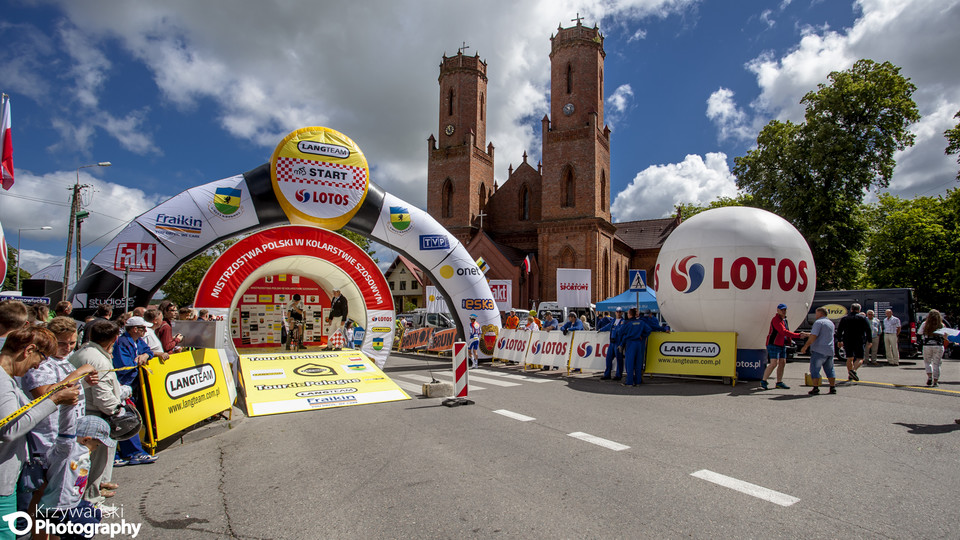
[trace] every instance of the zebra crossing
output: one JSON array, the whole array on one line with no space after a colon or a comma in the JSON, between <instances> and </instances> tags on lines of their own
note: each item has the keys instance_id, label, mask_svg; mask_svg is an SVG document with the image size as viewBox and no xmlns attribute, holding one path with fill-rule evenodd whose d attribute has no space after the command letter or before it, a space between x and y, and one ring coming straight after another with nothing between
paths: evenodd
<instances>
[{"instance_id":1,"label":"zebra crossing","mask_svg":"<svg viewBox=\"0 0 960 540\"><path fill-rule=\"evenodd\" d=\"M506 373L493 369L486 369L478 368L469 371L469 386L470 392L485 390L489 387L507 388L521 386L525 384L539 384L557 382L550 379L526 376L512 373ZM427 374L419 373L387 373L396 384L412 395L420 395L422 390L422 384L431 382L435 380L452 384L454 380L452 371L448 369L442 370L425 370Z\"/></svg>"}]
</instances>

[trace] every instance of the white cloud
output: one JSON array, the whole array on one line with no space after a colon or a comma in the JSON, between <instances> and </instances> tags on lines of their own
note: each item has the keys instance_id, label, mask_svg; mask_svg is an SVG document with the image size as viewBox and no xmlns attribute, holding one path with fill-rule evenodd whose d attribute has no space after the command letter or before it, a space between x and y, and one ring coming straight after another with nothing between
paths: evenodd
<instances>
[{"instance_id":1,"label":"white cloud","mask_svg":"<svg viewBox=\"0 0 960 540\"><path fill-rule=\"evenodd\" d=\"M917 88L914 98L924 119L912 129L917 134L916 145L898 154L898 165L890 186L890 192L908 197L918 193L934 194L952 185L947 181L956 175L956 167L943 157L944 140L942 134L948 113L960 110L960 47L960 0L858 0L855 5L860 14L852 27L837 31L826 28L805 27L797 45L780 57L768 52L749 61L745 67L756 76L760 94L749 104L749 112L737 107L732 95L714 93L708 102L708 116L717 126L721 140L739 132L735 126L754 125L753 137L769 119L803 121L804 108L799 102L803 95L825 82L829 72L847 69L860 58L867 58L880 62L889 61L902 68L901 74L910 78ZM711 110L710 100L716 102Z\"/></svg>"},{"instance_id":2,"label":"white cloud","mask_svg":"<svg viewBox=\"0 0 960 540\"><path fill-rule=\"evenodd\" d=\"M606 98L607 107L605 120L612 130L614 130L619 121L624 118L632 103L634 94L630 84L621 84L610 96Z\"/></svg>"},{"instance_id":3,"label":"white cloud","mask_svg":"<svg viewBox=\"0 0 960 540\"><path fill-rule=\"evenodd\" d=\"M99 93L107 77L107 72L111 66L111 63L102 52L91 43L86 35L77 29L61 24L59 31L59 36L63 43L63 48L74 61L69 71L75 82L72 96L83 105L89 107L97 107L99 103Z\"/></svg>"},{"instance_id":4,"label":"white cloud","mask_svg":"<svg viewBox=\"0 0 960 540\"><path fill-rule=\"evenodd\" d=\"M682 203L706 204L722 196L732 197L737 194L735 179L731 173L726 161L727 156L722 153L707 153L704 159L697 155L689 155L680 163L651 166L637 174L628 187L617 195L611 207L615 221L628 221L672 214L676 205Z\"/></svg>"},{"instance_id":5,"label":"white cloud","mask_svg":"<svg viewBox=\"0 0 960 540\"><path fill-rule=\"evenodd\" d=\"M142 155L149 154L162 154L160 148L155 145L151 137L146 133L147 129L144 125L148 109L133 111L122 118L118 118L107 112L102 112L95 120L97 125L101 127L117 140L124 148L134 153Z\"/></svg>"},{"instance_id":6,"label":"white cloud","mask_svg":"<svg viewBox=\"0 0 960 540\"><path fill-rule=\"evenodd\" d=\"M628 43L644 39L646 38L647 32L644 28L638 28L634 33L627 41Z\"/></svg>"},{"instance_id":7,"label":"white cloud","mask_svg":"<svg viewBox=\"0 0 960 540\"><path fill-rule=\"evenodd\" d=\"M707 101L707 117L717 125L719 133L719 140L723 141L728 139L749 140L756 138L758 126L748 118L747 114L737 106L734 100L734 91L721 87L710 95Z\"/></svg>"},{"instance_id":8,"label":"white cloud","mask_svg":"<svg viewBox=\"0 0 960 540\"><path fill-rule=\"evenodd\" d=\"M760 20L766 24L769 29L775 26L776 22L770 18L773 10L767 9L762 12L760 16Z\"/></svg>"}]
</instances>

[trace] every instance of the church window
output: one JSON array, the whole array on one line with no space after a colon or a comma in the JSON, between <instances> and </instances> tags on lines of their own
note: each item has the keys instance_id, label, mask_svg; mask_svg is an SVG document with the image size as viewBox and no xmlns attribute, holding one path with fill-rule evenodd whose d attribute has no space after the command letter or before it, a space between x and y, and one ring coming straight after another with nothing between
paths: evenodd
<instances>
[{"instance_id":1,"label":"church window","mask_svg":"<svg viewBox=\"0 0 960 540\"><path fill-rule=\"evenodd\" d=\"M448 115L451 116L454 114L454 90L450 87L448 95Z\"/></svg>"},{"instance_id":2,"label":"church window","mask_svg":"<svg viewBox=\"0 0 960 540\"><path fill-rule=\"evenodd\" d=\"M520 194L520 220L530 220L530 194L528 188L526 184L521 187Z\"/></svg>"},{"instance_id":3,"label":"church window","mask_svg":"<svg viewBox=\"0 0 960 540\"><path fill-rule=\"evenodd\" d=\"M487 191L484 184L482 182L479 187L479 210L481 213L484 211L487 201Z\"/></svg>"},{"instance_id":4,"label":"church window","mask_svg":"<svg viewBox=\"0 0 960 540\"><path fill-rule=\"evenodd\" d=\"M601 169L600 195L601 203L601 210L606 212L608 203L607 190L605 171Z\"/></svg>"},{"instance_id":5,"label":"church window","mask_svg":"<svg viewBox=\"0 0 960 540\"><path fill-rule=\"evenodd\" d=\"M575 190L574 175L572 167L570 165L566 165L563 169L561 174L560 197L562 207L575 207Z\"/></svg>"},{"instance_id":6,"label":"church window","mask_svg":"<svg viewBox=\"0 0 960 540\"><path fill-rule=\"evenodd\" d=\"M485 106L484 95L483 93L480 93L480 111L479 109L480 120L483 121L484 119L484 110Z\"/></svg>"},{"instance_id":7,"label":"church window","mask_svg":"<svg viewBox=\"0 0 960 540\"><path fill-rule=\"evenodd\" d=\"M452 182L448 177L444 183L441 192L441 216L445 218L453 217L453 210L452 206L453 202L453 189Z\"/></svg>"},{"instance_id":8,"label":"church window","mask_svg":"<svg viewBox=\"0 0 960 540\"><path fill-rule=\"evenodd\" d=\"M600 290L603 297L607 297L612 296L609 290L609 288L610 260L607 250L604 248L603 259L603 270L601 274Z\"/></svg>"},{"instance_id":9,"label":"church window","mask_svg":"<svg viewBox=\"0 0 960 540\"><path fill-rule=\"evenodd\" d=\"M564 268L574 268L576 264L576 256L574 250L569 246L565 246L561 253L560 259L560 263L559 267Z\"/></svg>"},{"instance_id":10,"label":"church window","mask_svg":"<svg viewBox=\"0 0 960 540\"><path fill-rule=\"evenodd\" d=\"M616 264L616 272L615 285L618 292L623 290L622 286L621 277L621 269L620 264L618 261Z\"/></svg>"},{"instance_id":11,"label":"church window","mask_svg":"<svg viewBox=\"0 0 960 540\"><path fill-rule=\"evenodd\" d=\"M566 93L571 95L572 91L572 65L568 62L566 73L566 87L567 85Z\"/></svg>"}]
</instances>

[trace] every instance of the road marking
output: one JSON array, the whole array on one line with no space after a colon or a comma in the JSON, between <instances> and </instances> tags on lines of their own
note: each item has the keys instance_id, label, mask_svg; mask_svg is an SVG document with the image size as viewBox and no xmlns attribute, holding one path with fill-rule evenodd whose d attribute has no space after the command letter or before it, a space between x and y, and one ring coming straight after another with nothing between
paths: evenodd
<instances>
[{"instance_id":1,"label":"road marking","mask_svg":"<svg viewBox=\"0 0 960 540\"><path fill-rule=\"evenodd\" d=\"M412 392L416 395L422 395L422 387L415 384L404 381L393 380L394 383L400 387L408 392Z\"/></svg>"},{"instance_id":2,"label":"road marking","mask_svg":"<svg viewBox=\"0 0 960 540\"><path fill-rule=\"evenodd\" d=\"M630 448L629 446L581 432L576 432L572 433L569 433L568 436L616 451L626 450Z\"/></svg>"},{"instance_id":3,"label":"road marking","mask_svg":"<svg viewBox=\"0 0 960 540\"><path fill-rule=\"evenodd\" d=\"M508 379L534 383L540 383L555 382L554 380L550 379L528 377L520 375L511 374L488 370L480 370L485 375L493 375L499 377Z\"/></svg>"},{"instance_id":4,"label":"road marking","mask_svg":"<svg viewBox=\"0 0 960 540\"><path fill-rule=\"evenodd\" d=\"M433 381L433 378L417 374L402 374L396 373L392 376L401 377L423 383L429 383ZM437 373L437 378L448 378L452 379L452 375L444 373ZM484 387L478 386L471 384L469 386L470 391L486 389Z\"/></svg>"},{"instance_id":5,"label":"road marking","mask_svg":"<svg viewBox=\"0 0 960 540\"><path fill-rule=\"evenodd\" d=\"M788 495L760 486L704 469L690 474L693 476L743 493L758 498L786 507L790 506L800 501L801 499Z\"/></svg>"},{"instance_id":6,"label":"road marking","mask_svg":"<svg viewBox=\"0 0 960 540\"><path fill-rule=\"evenodd\" d=\"M475 381L495 386L504 387L521 386L521 384L519 383L504 381L483 377L479 376L475 376L471 372L469 379L471 383Z\"/></svg>"},{"instance_id":7,"label":"road marking","mask_svg":"<svg viewBox=\"0 0 960 540\"><path fill-rule=\"evenodd\" d=\"M523 422L536 420L532 417L506 410L501 409L493 411L494 413Z\"/></svg>"}]
</instances>

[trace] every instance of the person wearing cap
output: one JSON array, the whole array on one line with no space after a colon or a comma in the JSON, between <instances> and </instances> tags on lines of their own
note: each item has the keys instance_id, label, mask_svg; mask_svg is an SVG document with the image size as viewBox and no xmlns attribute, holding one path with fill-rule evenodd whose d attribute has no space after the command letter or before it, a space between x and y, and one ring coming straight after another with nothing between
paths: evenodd
<instances>
[{"instance_id":1,"label":"person wearing cap","mask_svg":"<svg viewBox=\"0 0 960 540\"><path fill-rule=\"evenodd\" d=\"M630 308L627 319L619 333L619 339L624 349L625 365L625 376L622 386L636 386L642 384L642 375L645 365L646 340L651 332L650 328L639 314L636 308Z\"/></svg>"},{"instance_id":2,"label":"person wearing cap","mask_svg":"<svg viewBox=\"0 0 960 540\"><path fill-rule=\"evenodd\" d=\"M55 523L73 523L78 524L99 523L101 515L99 509L95 509L91 503L83 498L90 480L91 464L91 455L102 446L107 449L114 448L117 443L109 437L110 427L104 419L90 415L84 416L77 420L72 418L72 412L65 408L61 408L58 435L54 446L47 456L50 464L47 475L47 484L37 508L37 514Z\"/></svg>"},{"instance_id":3,"label":"person wearing cap","mask_svg":"<svg viewBox=\"0 0 960 540\"><path fill-rule=\"evenodd\" d=\"M542 322L537 316L537 312L534 310L530 310L529 312L528 323L532 318L532 321L535 325L536 328L528 328L531 329L535 329L537 330L542 329Z\"/></svg>"},{"instance_id":4,"label":"person wearing cap","mask_svg":"<svg viewBox=\"0 0 960 540\"><path fill-rule=\"evenodd\" d=\"M769 389L767 380L775 368L777 369L777 377L776 388L790 389L782 380L786 362L786 341L808 336L808 334L791 332L786 325L787 304L779 303L777 310L771 321L766 342L768 358L768 364L765 370L760 384L763 389Z\"/></svg>"},{"instance_id":5,"label":"person wearing cap","mask_svg":"<svg viewBox=\"0 0 960 540\"><path fill-rule=\"evenodd\" d=\"M568 321L563 324L560 329L565 336L568 331L580 331L585 330L581 320L578 318L577 313L572 311L568 313Z\"/></svg>"},{"instance_id":6,"label":"person wearing cap","mask_svg":"<svg viewBox=\"0 0 960 540\"><path fill-rule=\"evenodd\" d=\"M470 314L469 317L470 321L468 351L468 356L472 361L472 368L478 368L478 359L479 343L481 336L481 328L477 320L477 314Z\"/></svg>"},{"instance_id":7,"label":"person wearing cap","mask_svg":"<svg viewBox=\"0 0 960 540\"><path fill-rule=\"evenodd\" d=\"M327 340L327 346L322 350L340 350L342 347L333 347L331 341L335 333L341 332L348 314L348 303L345 297L342 296L339 287L335 287L332 291L333 295L331 299L331 310L327 321L328 325L326 330Z\"/></svg>"},{"instance_id":8,"label":"person wearing cap","mask_svg":"<svg viewBox=\"0 0 960 540\"><path fill-rule=\"evenodd\" d=\"M117 340L113 348L113 367L118 369L145 366L155 356L144 338L148 323L141 317L130 317L125 323L125 331ZM147 454L141 446L139 434L130 439L120 442L117 448L117 458L113 466L124 466L123 461L130 465L152 463L157 459ZM139 369L126 369L116 372L119 383L125 387L122 391L139 404L141 400L138 378Z\"/></svg>"},{"instance_id":9,"label":"person wearing cap","mask_svg":"<svg viewBox=\"0 0 960 540\"><path fill-rule=\"evenodd\" d=\"M519 319L516 315L514 310L510 309L504 325L504 329L517 329L519 325Z\"/></svg>"}]
</instances>

